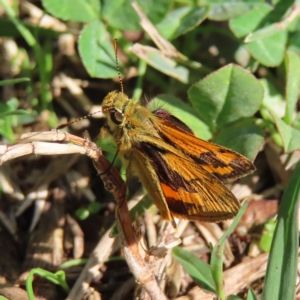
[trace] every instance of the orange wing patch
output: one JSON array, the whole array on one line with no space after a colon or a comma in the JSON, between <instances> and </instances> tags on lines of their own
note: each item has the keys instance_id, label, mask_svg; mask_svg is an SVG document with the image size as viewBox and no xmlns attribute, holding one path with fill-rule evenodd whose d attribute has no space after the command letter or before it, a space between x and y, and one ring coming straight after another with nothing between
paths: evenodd
<instances>
[{"instance_id":1,"label":"orange wing patch","mask_svg":"<svg viewBox=\"0 0 300 300\"><path fill-rule=\"evenodd\" d=\"M164 141L180 151L192 159L203 168L223 182L229 182L253 172L255 169L254 165L246 158L242 155L234 151L218 145L203 140L183 130L166 120L159 118L159 121L153 121L153 125L156 129Z\"/></svg>"},{"instance_id":2,"label":"orange wing patch","mask_svg":"<svg viewBox=\"0 0 300 300\"><path fill-rule=\"evenodd\" d=\"M220 202L208 201L208 203L202 199L203 195L194 193L195 194L188 193L183 190L179 189L177 192L172 190L172 194L169 187L161 183L161 187L170 211L173 217L205 222L219 222L223 220L229 219L235 216L239 208L236 198L226 199L233 202L230 208L225 211Z\"/></svg>"},{"instance_id":3,"label":"orange wing patch","mask_svg":"<svg viewBox=\"0 0 300 300\"><path fill-rule=\"evenodd\" d=\"M230 190L222 184L219 180L204 169L197 165L192 161L183 159L171 153L162 154L162 159L170 166L173 173L168 174L167 181L162 173L158 176L160 180L160 186L169 209L173 217L183 218L185 219L209 222L216 222L234 217L238 211L240 206L237 200ZM182 179L178 181L175 172L181 175Z\"/></svg>"},{"instance_id":4,"label":"orange wing patch","mask_svg":"<svg viewBox=\"0 0 300 300\"><path fill-rule=\"evenodd\" d=\"M237 200L230 190L217 178L201 166L180 151L171 146L167 146L163 141L155 143L151 138L151 143L147 142L141 142L134 147L134 154L131 159L132 166L135 166L135 173L141 180L154 202L161 212L163 218L172 221L174 217L192 220L215 222L230 218L236 215L239 208L239 204Z\"/></svg>"}]
</instances>

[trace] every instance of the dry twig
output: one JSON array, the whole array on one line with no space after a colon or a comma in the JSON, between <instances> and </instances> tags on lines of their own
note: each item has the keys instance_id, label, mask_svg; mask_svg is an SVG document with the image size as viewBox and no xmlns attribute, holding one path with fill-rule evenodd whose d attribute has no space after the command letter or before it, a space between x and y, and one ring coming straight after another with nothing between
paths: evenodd
<instances>
[{"instance_id":1,"label":"dry twig","mask_svg":"<svg viewBox=\"0 0 300 300\"><path fill-rule=\"evenodd\" d=\"M25 134L20 139L30 141L29 143L0 147L1 163L14 158L30 154L41 155L69 154L73 153L84 154L91 158L97 171L100 175L104 183L105 189L113 194L117 203L116 213L116 217L122 243L124 253L128 264L138 283L142 285L152 299L166 299L149 267L140 255L130 217L126 199L126 186L119 174L118 170L111 166L111 164L102 154L101 150L90 140L88 134L84 139L56 130L48 132L41 132ZM69 299L78 299L80 292L73 289L69 296ZM112 247L112 242L108 244ZM57 143L62 141L64 144ZM48 142L57 142L50 144Z\"/></svg>"}]
</instances>

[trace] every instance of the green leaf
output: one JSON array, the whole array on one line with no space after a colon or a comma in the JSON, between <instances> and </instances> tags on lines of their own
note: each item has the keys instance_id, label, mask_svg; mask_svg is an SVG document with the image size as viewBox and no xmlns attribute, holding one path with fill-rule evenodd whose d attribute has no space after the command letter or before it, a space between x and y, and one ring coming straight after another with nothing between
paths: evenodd
<instances>
[{"instance_id":1,"label":"green leaf","mask_svg":"<svg viewBox=\"0 0 300 300\"><path fill-rule=\"evenodd\" d=\"M102 137L97 139L96 143L98 147L100 147L102 151L109 152L107 153L113 154L114 157L117 150L116 146L111 136L106 136L108 137Z\"/></svg>"},{"instance_id":2,"label":"green leaf","mask_svg":"<svg viewBox=\"0 0 300 300\"><path fill-rule=\"evenodd\" d=\"M284 53L286 45L287 37L287 30L284 30L266 38L259 40L246 44L246 47L253 57L262 64L269 67L274 67L279 65L283 61Z\"/></svg>"},{"instance_id":3,"label":"green leaf","mask_svg":"<svg viewBox=\"0 0 300 300\"><path fill-rule=\"evenodd\" d=\"M90 213L88 209L86 208L78 208L75 212L76 218L80 220L86 220L90 215Z\"/></svg>"},{"instance_id":4,"label":"green leaf","mask_svg":"<svg viewBox=\"0 0 300 300\"><path fill-rule=\"evenodd\" d=\"M216 293L216 289L214 281L212 275L211 270L209 265L200 259L196 256L187 251L182 249L179 247L174 247L172 251L172 255L176 261L178 261L184 268L187 272L193 279L198 286L205 291L209 292Z\"/></svg>"},{"instance_id":5,"label":"green leaf","mask_svg":"<svg viewBox=\"0 0 300 300\"><path fill-rule=\"evenodd\" d=\"M293 33L290 33L288 41L288 45L287 50L297 53L299 56L300 54L300 31L297 31Z\"/></svg>"},{"instance_id":6,"label":"green leaf","mask_svg":"<svg viewBox=\"0 0 300 300\"><path fill-rule=\"evenodd\" d=\"M300 112L298 112L295 118L294 123L294 128L300 130Z\"/></svg>"},{"instance_id":7,"label":"green leaf","mask_svg":"<svg viewBox=\"0 0 300 300\"><path fill-rule=\"evenodd\" d=\"M266 78L261 78L260 81L264 88L264 100L263 98L262 108L267 108L268 110L273 112L277 117L281 118L284 116L285 106L286 108L286 103L283 97L279 92L274 85L269 82ZM268 120L272 120L270 115L270 119L269 117Z\"/></svg>"},{"instance_id":8,"label":"green leaf","mask_svg":"<svg viewBox=\"0 0 300 300\"><path fill-rule=\"evenodd\" d=\"M12 129L11 122L8 121L4 119L0 119L0 135L1 135L7 140L11 143L15 143L15 138L14 133Z\"/></svg>"},{"instance_id":9,"label":"green leaf","mask_svg":"<svg viewBox=\"0 0 300 300\"><path fill-rule=\"evenodd\" d=\"M197 111L201 118L211 129L214 133L218 129L240 119L253 116L260 106L263 99L263 88L259 82L251 73L236 65L230 64L209 75L192 86L188 91L188 96L193 106Z\"/></svg>"},{"instance_id":10,"label":"green leaf","mask_svg":"<svg viewBox=\"0 0 300 300\"><path fill-rule=\"evenodd\" d=\"M88 207L88 211L92 214L95 214L99 212L102 207L101 203L97 202L93 202L89 203Z\"/></svg>"},{"instance_id":11,"label":"green leaf","mask_svg":"<svg viewBox=\"0 0 300 300\"><path fill-rule=\"evenodd\" d=\"M287 51L285 55L285 64L287 77L286 88L286 99L287 103L284 120L287 124L291 124L293 120L293 115L295 114L295 110L298 99L300 79L300 58L297 54L290 51Z\"/></svg>"},{"instance_id":12,"label":"green leaf","mask_svg":"<svg viewBox=\"0 0 300 300\"><path fill-rule=\"evenodd\" d=\"M243 37L252 32L258 27L263 19L267 16L270 11L272 11L272 7L266 3L261 3L263 4L260 4L252 10L245 14L239 17L232 19L229 23L230 29L232 30L236 37L240 38Z\"/></svg>"},{"instance_id":13,"label":"green leaf","mask_svg":"<svg viewBox=\"0 0 300 300\"><path fill-rule=\"evenodd\" d=\"M278 25L274 24L265 27L258 30L253 33L251 33L245 38L244 42L247 43L248 43L260 40L266 38L283 31L286 28L279 27Z\"/></svg>"},{"instance_id":14,"label":"green leaf","mask_svg":"<svg viewBox=\"0 0 300 300\"><path fill-rule=\"evenodd\" d=\"M0 112L1 110L0 119L0 134L10 142L12 143L15 142L15 138L14 134L13 129L12 129L15 124L15 119L14 115L18 114L17 106L18 108L19 103L18 99L14 98L11 98L10 100L5 103L1 102L0 103Z\"/></svg>"},{"instance_id":15,"label":"green leaf","mask_svg":"<svg viewBox=\"0 0 300 300\"><path fill-rule=\"evenodd\" d=\"M23 110L19 109L21 110L7 111L9 112L0 113L0 118L7 116L18 115L30 114L29 113L29 112L25 110Z\"/></svg>"},{"instance_id":16,"label":"green leaf","mask_svg":"<svg viewBox=\"0 0 300 300\"><path fill-rule=\"evenodd\" d=\"M81 57L82 61L88 72L92 77L106 78L112 78L117 76L116 62L115 61L114 50L110 40L109 36L103 23L99 20L95 20L84 27L79 39L79 53Z\"/></svg>"},{"instance_id":17,"label":"green leaf","mask_svg":"<svg viewBox=\"0 0 300 300\"><path fill-rule=\"evenodd\" d=\"M199 119L199 118L192 107L181 100L171 95L162 94L156 97L149 103L149 109L152 111L158 108L162 108L162 109L167 111L179 119L184 123L190 128L191 128L195 135L202 139L207 140L211 139L212 135L207 125Z\"/></svg>"},{"instance_id":18,"label":"green leaf","mask_svg":"<svg viewBox=\"0 0 300 300\"><path fill-rule=\"evenodd\" d=\"M273 30L280 27L275 24L280 20L290 4L290 0L284 3L282 2L277 4L275 8L273 9L266 4L261 5L257 8L243 16L235 19L230 22L230 27L236 35L238 37L242 37L248 34L250 34L246 39L247 44L246 47L253 57L262 64L271 67L277 66L282 62L284 54L287 38L287 28L277 30Z\"/></svg>"},{"instance_id":19,"label":"green leaf","mask_svg":"<svg viewBox=\"0 0 300 300\"><path fill-rule=\"evenodd\" d=\"M264 224L264 227L261 238L260 239L259 245L262 250L266 252L269 252L271 247L272 240L274 235L274 233L276 226L276 221L275 221L271 219L272 220L270 220Z\"/></svg>"},{"instance_id":20,"label":"green leaf","mask_svg":"<svg viewBox=\"0 0 300 300\"><path fill-rule=\"evenodd\" d=\"M295 0L286 0L284 1L278 1L275 5L273 9L262 19L260 23L257 27L254 32L250 32L248 36L245 38L245 42L251 42L260 40L266 38L286 29L290 25L294 18L291 16L292 12L291 7ZM279 25L279 21L282 21ZM285 14L288 12L290 14Z\"/></svg>"},{"instance_id":21,"label":"green leaf","mask_svg":"<svg viewBox=\"0 0 300 300\"><path fill-rule=\"evenodd\" d=\"M228 300L242 300L242 298L238 297L240 296L234 295L230 295L225 299Z\"/></svg>"},{"instance_id":22,"label":"green leaf","mask_svg":"<svg viewBox=\"0 0 300 300\"><path fill-rule=\"evenodd\" d=\"M141 26L139 25L140 21L139 17L136 12L131 5L134 0L102 0L102 17L111 27L123 30L140 30ZM159 22L164 18L168 11L172 3L172 0L154 0L150 1L136 0L136 1L152 23L155 24Z\"/></svg>"},{"instance_id":23,"label":"green leaf","mask_svg":"<svg viewBox=\"0 0 300 300\"><path fill-rule=\"evenodd\" d=\"M235 17L242 15L246 13L250 10L261 4L264 1L260 0L202 0L201 3L203 5L210 5L209 19L220 21L228 20Z\"/></svg>"},{"instance_id":24,"label":"green leaf","mask_svg":"<svg viewBox=\"0 0 300 300\"><path fill-rule=\"evenodd\" d=\"M213 140L214 143L230 148L237 152L242 154L250 160L253 161L257 154L263 142L264 138L264 131L262 127L257 125L256 124L257 119L252 118L248 118L237 123L225 129L221 130L218 134Z\"/></svg>"},{"instance_id":25,"label":"green leaf","mask_svg":"<svg viewBox=\"0 0 300 300\"><path fill-rule=\"evenodd\" d=\"M268 262L262 298L264 300L279 300L283 299L288 300L294 300L295 298L296 279L297 275L298 257L298 209L300 197L300 162L298 162L283 196L280 206L277 220L277 224L274 235Z\"/></svg>"},{"instance_id":26,"label":"green leaf","mask_svg":"<svg viewBox=\"0 0 300 300\"><path fill-rule=\"evenodd\" d=\"M179 36L184 34L193 29L205 20L209 9L208 6L204 6L196 8L194 7L185 6L174 10L168 13L168 14L161 22L157 24L157 28L162 35L169 40L175 39Z\"/></svg>"},{"instance_id":27,"label":"green leaf","mask_svg":"<svg viewBox=\"0 0 300 300\"><path fill-rule=\"evenodd\" d=\"M298 130L285 123L284 121L279 118L274 114L271 111L270 113L272 116L278 131L279 131L283 144L284 149L285 153L294 151L300 149L300 130Z\"/></svg>"},{"instance_id":28,"label":"green leaf","mask_svg":"<svg viewBox=\"0 0 300 300\"><path fill-rule=\"evenodd\" d=\"M183 18L191 12L192 8L193 7L185 6L173 10L169 12L163 20L157 24L156 23L156 27L162 36L169 40L171 40L172 37L180 25Z\"/></svg>"},{"instance_id":29,"label":"green leaf","mask_svg":"<svg viewBox=\"0 0 300 300\"><path fill-rule=\"evenodd\" d=\"M73 1L65 0L42 0L43 5L47 11L56 17L61 19L66 20L81 22L89 22L98 18L100 13L100 0L71 0Z\"/></svg>"},{"instance_id":30,"label":"green leaf","mask_svg":"<svg viewBox=\"0 0 300 300\"><path fill-rule=\"evenodd\" d=\"M257 300L257 298L252 288L251 287L248 291L247 298L247 300Z\"/></svg>"},{"instance_id":31,"label":"green leaf","mask_svg":"<svg viewBox=\"0 0 300 300\"><path fill-rule=\"evenodd\" d=\"M148 46L134 45L130 50L141 59L145 60L149 65L163 73L172 77L184 83L188 83L189 70L185 67L180 65L174 60L163 55L162 52L154 48Z\"/></svg>"}]
</instances>

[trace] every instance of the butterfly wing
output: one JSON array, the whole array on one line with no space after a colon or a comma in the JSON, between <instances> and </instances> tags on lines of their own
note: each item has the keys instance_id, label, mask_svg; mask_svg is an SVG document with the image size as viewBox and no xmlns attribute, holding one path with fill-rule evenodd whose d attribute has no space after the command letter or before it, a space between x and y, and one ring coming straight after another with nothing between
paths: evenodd
<instances>
[{"instance_id":1,"label":"butterfly wing","mask_svg":"<svg viewBox=\"0 0 300 300\"><path fill-rule=\"evenodd\" d=\"M232 150L203 140L183 130L166 119L158 118L159 120L153 118L153 125L163 140L189 157L211 174L223 182L230 182L248 174L252 173L255 169L254 165L244 156Z\"/></svg>"},{"instance_id":2,"label":"butterfly wing","mask_svg":"<svg viewBox=\"0 0 300 300\"><path fill-rule=\"evenodd\" d=\"M149 141L139 143L134 149L130 164L130 168L138 176L161 213L163 218L174 222L173 217L201 221L216 222L234 217L239 209L239 203L235 197L216 177L212 175L205 169L198 165L192 160L176 153L176 148L174 152L166 150L166 145L155 144Z\"/></svg>"}]
</instances>

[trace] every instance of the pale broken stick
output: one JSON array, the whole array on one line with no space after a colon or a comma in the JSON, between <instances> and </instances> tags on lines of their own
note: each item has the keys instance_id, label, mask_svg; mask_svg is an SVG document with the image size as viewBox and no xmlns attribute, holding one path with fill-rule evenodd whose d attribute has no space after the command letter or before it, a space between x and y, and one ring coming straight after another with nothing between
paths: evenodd
<instances>
[{"instance_id":1,"label":"pale broken stick","mask_svg":"<svg viewBox=\"0 0 300 300\"><path fill-rule=\"evenodd\" d=\"M191 67L196 69L203 68L202 64L198 62L194 61L190 61L188 57L179 52L166 38L161 35L157 29L151 22L141 8L137 2L132 2L131 4L134 9L138 15L140 19L140 24L143 29L147 33L158 48L158 49L152 47L144 46L136 42L131 48L130 46L130 50L139 57L144 56L148 51L152 52L161 52L166 58L175 59L176 61L183 62Z\"/></svg>"},{"instance_id":2,"label":"pale broken stick","mask_svg":"<svg viewBox=\"0 0 300 300\"><path fill-rule=\"evenodd\" d=\"M127 205L126 196L126 186L120 175L118 170L111 166L111 163L103 156L101 151L95 143L91 142L87 134L85 139L63 132L56 130L45 132L34 132L25 134L21 136L22 140L27 139L29 143L0 147L0 164L11 159L29 154L44 155L72 154L74 153L86 155L92 159L95 167L100 175L106 189L113 194L117 202L116 215L116 219L125 256L129 267L137 280L149 294L152 299L167 299L159 287L155 277L141 257L139 253L137 244L135 238ZM66 144L58 144L62 142Z\"/></svg>"},{"instance_id":3,"label":"pale broken stick","mask_svg":"<svg viewBox=\"0 0 300 300\"><path fill-rule=\"evenodd\" d=\"M133 8L134 8L140 19L140 24L143 29L148 33L152 40L164 55L168 57L177 58L184 58L184 55L183 55L179 52L177 50L171 43L160 34L156 28L151 22L141 8L137 2L132 2L131 4Z\"/></svg>"}]
</instances>

